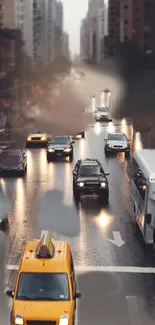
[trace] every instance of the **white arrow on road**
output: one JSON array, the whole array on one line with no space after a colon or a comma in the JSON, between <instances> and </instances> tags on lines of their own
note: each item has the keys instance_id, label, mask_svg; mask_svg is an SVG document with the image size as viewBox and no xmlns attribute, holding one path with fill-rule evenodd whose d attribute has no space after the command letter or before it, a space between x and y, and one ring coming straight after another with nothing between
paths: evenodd
<instances>
[{"instance_id":1,"label":"white arrow on road","mask_svg":"<svg viewBox=\"0 0 155 325\"><path fill-rule=\"evenodd\" d=\"M124 245L125 243L125 241L123 241L121 235L119 231L113 231L113 235L114 239L113 240L109 239L107 240L109 241L116 245L116 246L120 247Z\"/></svg>"}]
</instances>

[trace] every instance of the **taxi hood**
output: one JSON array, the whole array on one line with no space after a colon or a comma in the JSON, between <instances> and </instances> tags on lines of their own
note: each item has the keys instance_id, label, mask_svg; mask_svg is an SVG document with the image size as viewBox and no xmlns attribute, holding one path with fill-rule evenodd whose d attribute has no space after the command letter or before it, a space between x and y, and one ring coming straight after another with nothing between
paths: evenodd
<instances>
[{"instance_id":1,"label":"taxi hood","mask_svg":"<svg viewBox=\"0 0 155 325\"><path fill-rule=\"evenodd\" d=\"M51 320L55 321L59 321L60 317L61 316L67 313L69 316L71 313L71 302L69 301L15 301L14 304L13 308L14 314L18 314L22 316L25 320L42 320L47 321Z\"/></svg>"}]
</instances>

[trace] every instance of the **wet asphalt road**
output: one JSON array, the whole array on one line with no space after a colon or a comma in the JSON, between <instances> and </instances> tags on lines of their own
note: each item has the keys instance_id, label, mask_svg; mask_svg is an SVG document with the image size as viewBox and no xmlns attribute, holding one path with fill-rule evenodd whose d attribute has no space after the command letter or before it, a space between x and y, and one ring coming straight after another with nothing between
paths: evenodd
<instances>
[{"instance_id":1,"label":"wet asphalt road","mask_svg":"<svg viewBox=\"0 0 155 325\"><path fill-rule=\"evenodd\" d=\"M28 165L26 179L5 178L1 180L1 184L8 198L13 201L13 209L9 216L10 229L9 240L7 235L1 233L0 237L1 257L0 296L0 306L1 324L8 325L8 313L6 299L3 292L4 284L13 287L16 272L14 268L18 265L23 245L28 239L40 237L41 231L50 230L52 237L69 241L72 248L77 274L78 287L84 296L78 304L77 318L76 323L83 325L134 325L147 324L152 325L154 316L155 276L151 274L143 274L141 268L138 272L133 267L152 267L154 262L151 252L145 251L140 239L137 235L132 220L132 205L130 197L130 183L128 175L128 165L123 153L112 157L106 158L104 154L104 139L108 131L119 130L124 131L131 140L133 134L132 126L126 125L126 121L115 121L116 126L111 122L110 125L94 123L86 129L86 139L75 140L74 151L74 159L73 163L63 160L47 163L45 148L27 149ZM109 207L102 208L95 197L82 197L78 211L74 204L72 192L72 170L78 158L97 158L103 165L105 170L111 174L108 176L109 182L110 194ZM9 245L8 254L6 264L13 270L7 270L7 276L4 283L3 267L5 251ZM116 235L122 238L119 246L108 240L113 240ZM141 147L139 135L137 133L135 141L135 148Z\"/></svg>"}]
</instances>

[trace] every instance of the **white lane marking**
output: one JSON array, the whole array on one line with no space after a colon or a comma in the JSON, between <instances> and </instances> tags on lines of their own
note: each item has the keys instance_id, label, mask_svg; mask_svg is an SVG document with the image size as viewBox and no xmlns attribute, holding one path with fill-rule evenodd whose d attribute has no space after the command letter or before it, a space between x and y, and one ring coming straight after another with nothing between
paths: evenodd
<instances>
[{"instance_id":1,"label":"white lane marking","mask_svg":"<svg viewBox=\"0 0 155 325\"><path fill-rule=\"evenodd\" d=\"M141 324L142 321L139 308L138 304L137 297L133 296L126 296L126 300L129 313L130 320L130 324L133 325L137 324L137 325Z\"/></svg>"},{"instance_id":2,"label":"white lane marking","mask_svg":"<svg viewBox=\"0 0 155 325\"><path fill-rule=\"evenodd\" d=\"M147 267L127 266L75 266L75 270L77 273L80 272L107 272L114 273L112 272L123 273L138 273L151 274L155 274L155 268L151 267ZM7 265L6 267L8 271L18 270L19 266L17 265Z\"/></svg>"},{"instance_id":3,"label":"white lane marking","mask_svg":"<svg viewBox=\"0 0 155 325\"><path fill-rule=\"evenodd\" d=\"M125 244L125 241L123 241L121 235L119 231L113 231L113 235L114 239L113 240L109 239L107 240L110 242L116 245L116 246L121 247Z\"/></svg>"}]
</instances>

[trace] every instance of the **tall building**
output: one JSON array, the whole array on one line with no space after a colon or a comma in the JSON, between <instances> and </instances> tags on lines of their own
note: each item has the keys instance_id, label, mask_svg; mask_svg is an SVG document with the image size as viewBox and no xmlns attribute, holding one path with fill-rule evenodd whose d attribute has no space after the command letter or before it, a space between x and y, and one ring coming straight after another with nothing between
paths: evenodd
<instances>
[{"instance_id":1,"label":"tall building","mask_svg":"<svg viewBox=\"0 0 155 325\"><path fill-rule=\"evenodd\" d=\"M154 0L135 0L137 1L130 0L126 1L122 0L109 0L108 26L109 39L110 43L109 42L110 48L110 54L116 54L119 42L124 42L128 40L134 40L141 50L145 52L155 52L155 42L154 38L155 32L155 4Z\"/></svg>"},{"instance_id":2,"label":"tall building","mask_svg":"<svg viewBox=\"0 0 155 325\"><path fill-rule=\"evenodd\" d=\"M62 30L63 28L63 3L60 1L56 1L56 26L59 26Z\"/></svg>"},{"instance_id":3,"label":"tall building","mask_svg":"<svg viewBox=\"0 0 155 325\"><path fill-rule=\"evenodd\" d=\"M33 19L32 26L33 51L33 60L35 64L42 62L42 55L41 57L42 51L42 10L41 12L42 6L42 1L40 0L33 0L32 19Z\"/></svg>"},{"instance_id":4,"label":"tall building","mask_svg":"<svg viewBox=\"0 0 155 325\"><path fill-rule=\"evenodd\" d=\"M108 11L108 27L109 45L109 54L112 55L116 52L117 46L120 40L120 0L109 0Z\"/></svg>"},{"instance_id":5,"label":"tall building","mask_svg":"<svg viewBox=\"0 0 155 325\"><path fill-rule=\"evenodd\" d=\"M89 0L88 7L88 50L88 60L94 63L95 63L98 61L97 54L100 50L99 51L100 46L99 37L101 37L97 34L101 32L101 30L99 26L101 25L98 19L100 20L100 14L97 14L98 10L101 10L101 12L104 8L104 0L99 0L93 1L95 0ZM98 46L98 51L97 49Z\"/></svg>"},{"instance_id":6,"label":"tall building","mask_svg":"<svg viewBox=\"0 0 155 325\"><path fill-rule=\"evenodd\" d=\"M96 15L96 62L99 63L103 61L104 57L104 45L105 27L105 12L104 8L100 8L102 9L98 9Z\"/></svg>"},{"instance_id":7,"label":"tall building","mask_svg":"<svg viewBox=\"0 0 155 325\"><path fill-rule=\"evenodd\" d=\"M3 0L0 0L0 29L3 25L3 13L4 9Z\"/></svg>"},{"instance_id":8,"label":"tall building","mask_svg":"<svg viewBox=\"0 0 155 325\"><path fill-rule=\"evenodd\" d=\"M33 35L32 31L33 25L33 19L32 15L33 11L33 5L32 1L22 0L3 0L4 7L3 14L3 24L5 28L10 28L15 29L17 28L21 30L25 41L25 50L30 57L33 58Z\"/></svg>"},{"instance_id":9,"label":"tall building","mask_svg":"<svg viewBox=\"0 0 155 325\"><path fill-rule=\"evenodd\" d=\"M47 49L48 57L48 62L52 62L55 58L55 30L56 12L56 7L55 0L47 0L48 7L47 22L48 20L47 32L48 42L47 46L48 50Z\"/></svg>"},{"instance_id":10,"label":"tall building","mask_svg":"<svg viewBox=\"0 0 155 325\"><path fill-rule=\"evenodd\" d=\"M69 43L69 36L67 32L63 32L63 56L67 59L69 60L70 58Z\"/></svg>"},{"instance_id":11,"label":"tall building","mask_svg":"<svg viewBox=\"0 0 155 325\"><path fill-rule=\"evenodd\" d=\"M86 18L83 19L81 23L80 34L80 55L82 60L87 60L88 58L88 54L89 38L89 23L87 15Z\"/></svg>"}]
</instances>

